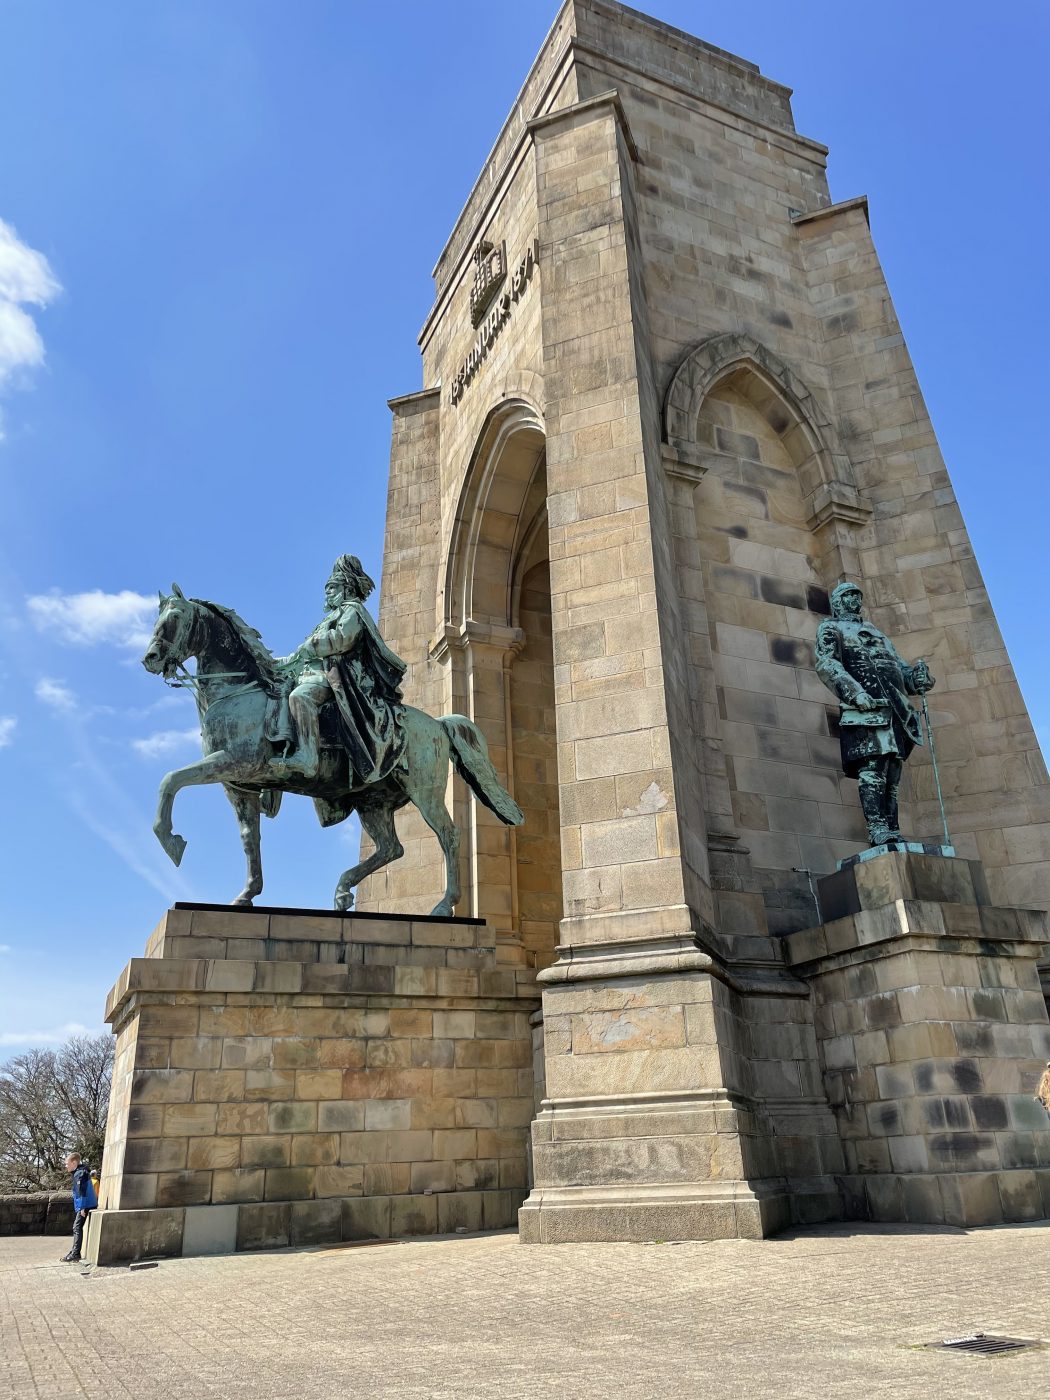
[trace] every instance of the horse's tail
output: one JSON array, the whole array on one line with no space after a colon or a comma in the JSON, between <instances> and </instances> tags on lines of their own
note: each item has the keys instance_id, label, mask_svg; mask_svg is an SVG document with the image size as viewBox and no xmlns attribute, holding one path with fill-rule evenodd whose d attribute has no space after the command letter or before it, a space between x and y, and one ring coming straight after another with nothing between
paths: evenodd
<instances>
[{"instance_id":1,"label":"horse's tail","mask_svg":"<svg viewBox=\"0 0 1050 1400\"><path fill-rule=\"evenodd\" d=\"M471 720L461 715L446 715L439 720L449 739L454 769L465 781L480 801L508 825L521 825L524 821L524 813L502 785L489 757L484 736Z\"/></svg>"}]
</instances>

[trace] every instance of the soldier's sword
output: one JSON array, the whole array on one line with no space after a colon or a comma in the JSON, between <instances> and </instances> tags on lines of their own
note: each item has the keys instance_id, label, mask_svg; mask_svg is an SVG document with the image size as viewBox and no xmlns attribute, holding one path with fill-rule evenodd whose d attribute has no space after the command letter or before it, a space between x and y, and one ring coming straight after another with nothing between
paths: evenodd
<instances>
[{"instance_id":1,"label":"soldier's sword","mask_svg":"<svg viewBox=\"0 0 1050 1400\"><path fill-rule=\"evenodd\" d=\"M921 696L921 708L930 747L932 764L946 847L952 845L947 822L940 779L935 745L925 691Z\"/></svg>"}]
</instances>

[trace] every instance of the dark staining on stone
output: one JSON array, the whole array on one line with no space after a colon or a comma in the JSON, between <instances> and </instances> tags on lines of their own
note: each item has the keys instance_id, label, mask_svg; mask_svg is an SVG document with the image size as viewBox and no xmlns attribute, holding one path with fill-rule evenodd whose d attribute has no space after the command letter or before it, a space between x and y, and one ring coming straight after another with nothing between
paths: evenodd
<instances>
[{"instance_id":1,"label":"dark staining on stone","mask_svg":"<svg viewBox=\"0 0 1050 1400\"><path fill-rule=\"evenodd\" d=\"M927 1126L932 1129L948 1127L945 1107L946 1101L938 1098L926 1098L921 1100L922 1112Z\"/></svg>"},{"instance_id":2,"label":"dark staining on stone","mask_svg":"<svg viewBox=\"0 0 1050 1400\"><path fill-rule=\"evenodd\" d=\"M768 423L775 433L782 435L791 425L793 420L778 405L772 404L765 415Z\"/></svg>"},{"instance_id":3,"label":"dark staining on stone","mask_svg":"<svg viewBox=\"0 0 1050 1400\"><path fill-rule=\"evenodd\" d=\"M838 738L840 734L839 714L836 710L830 707L825 707L825 712L827 721L828 733L833 738Z\"/></svg>"},{"instance_id":4,"label":"dark staining on stone","mask_svg":"<svg viewBox=\"0 0 1050 1400\"><path fill-rule=\"evenodd\" d=\"M727 565L717 565L712 567L711 579L714 591L750 598L757 598L759 594L758 582L754 573Z\"/></svg>"},{"instance_id":5,"label":"dark staining on stone","mask_svg":"<svg viewBox=\"0 0 1050 1400\"><path fill-rule=\"evenodd\" d=\"M971 993L975 1015L990 1021L1005 1022L1008 1018L1003 996L1001 991L986 989L975 989Z\"/></svg>"},{"instance_id":6,"label":"dark staining on stone","mask_svg":"<svg viewBox=\"0 0 1050 1400\"><path fill-rule=\"evenodd\" d=\"M771 324L787 328L792 328L793 324L791 319L785 312L777 310L767 311L767 318Z\"/></svg>"},{"instance_id":7,"label":"dark staining on stone","mask_svg":"<svg viewBox=\"0 0 1050 1400\"><path fill-rule=\"evenodd\" d=\"M849 310L828 317L824 323L825 333L828 338L834 338L851 332L858 327L858 319L855 311Z\"/></svg>"},{"instance_id":8,"label":"dark staining on stone","mask_svg":"<svg viewBox=\"0 0 1050 1400\"><path fill-rule=\"evenodd\" d=\"M869 1117L873 1117L876 1124L885 1130L888 1136L900 1127L900 1115L897 1106L890 1104L880 1104L869 1109Z\"/></svg>"},{"instance_id":9,"label":"dark staining on stone","mask_svg":"<svg viewBox=\"0 0 1050 1400\"><path fill-rule=\"evenodd\" d=\"M824 616L830 616L830 599L827 590L808 584L806 588L807 608L810 612Z\"/></svg>"},{"instance_id":10,"label":"dark staining on stone","mask_svg":"<svg viewBox=\"0 0 1050 1400\"><path fill-rule=\"evenodd\" d=\"M725 452L755 461L759 460L760 453L757 439L748 434L739 433L723 427L715 427L715 438L716 446Z\"/></svg>"},{"instance_id":11,"label":"dark staining on stone","mask_svg":"<svg viewBox=\"0 0 1050 1400\"><path fill-rule=\"evenodd\" d=\"M953 1061L950 1067L950 1071L960 1091L964 1093L973 1093L980 1090L982 1086L982 1081L980 1071L975 1061L964 1059Z\"/></svg>"},{"instance_id":12,"label":"dark staining on stone","mask_svg":"<svg viewBox=\"0 0 1050 1400\"><path fill-rule=\"evenodd\" d=\"M737 525L729 527L727 533L738 539L744 539L748 538L748 532L747 528L741 525Z\"/></svg>"},{"instance_id":13,"label":"dark staining on stone","mask_svg":"<svg viewBox=\"0 0 1050 1400\"><path fill-rule=\"evenodd\" d=\"M807 605L805 592L802 587L771 576L762 575L759 579L759 586L762 599L767 603L805 610Z\"/></svg>"},{"instance_id":14,"label":"dark staining on stone","mask_svg":"<svg viewBox=\"0 0 1050 1400\"><path fill-rule=\"evenodd\" d=\"M993 1052L993 1034L990 1026L970 1023L957 1023L954 1031L957 1045L960 1051L976 1055L987 1055Z\"/></svg>"},{"instance_id":15,"label":"dark staining on stone","mask_svg":"<svg viewBox=\"0 0 1050 1400\"><path fill-rule=\"evenodd\" d=\"M868 1026L872 1029L880 1029L899 1026L901 1022L900 1012L895 993L888 992L874 996L867 1001L865 1008L865 1015Z\"/></svg>"},{"instance_id":16,"label":"dark staining on stone","mask_svg":"<svg viewBox=\"0 0 1050 1400\"><path fill-rule=\"evenodd\" d=\"M725 481L722 486L727 496L736 495L760 507L762 516L768 519L768 498L766 492L760 488L732 481Z\"/></svg>"},{"instance_id":17,"label":"dark staining on stone","mask_svg":"<svg viewBox=\"0 0 1050 1400\"><path fill-rule=\"evenodd\" d=\"M974 1095L969 1101L975 1127L979 1129L998 1130L1006 1128L1008 1124L1008 1114L1006 1102L1000 1095Z\"/></svg>"},{"instance_id":18,"label":"dark staining on stone","mask_svg":"<svg viewBox=\"0 0 1050 1400\"><path fill-rule=\"evenodd\" d=\"M970 1127L970 1120L968 1104L968 1100L946 1097L942 1101L946 1126L955 1129L964 1129Z\"/></svg>"},{"instance_id":19,"label":"dark staining on stone","mask_svg":"<svg viewBox=\"0 0 1050 1400\"><path fill-rule=\"evenodd\" d=\"M933 1087L934 1071L933 1067L928 1061L918 1062L914 1067L914 1076L917 1090L920 1094L932 1092Z\"/></svg>"},{"instance_id":20,"label":"dark staining on stone","mask_svg":"<svg viewBox=\"0 0 1050 1400\"><path fill-rule=\"evenodd\" d=\"M928 1149L932 1156L954 1166L981 1168L981 1154L994 1144L994 1139L989 1136L970 1132L951 1132L932 1135L928 1140Z\"/></svg>"},{"instance_id":21,"label":"dark staining on stone","mask_svg":"<svg viewBox=\"0 0 1050 1400\"><path fill-rule=\"evenodd\" d=\"M769 639L769 652L773 663L799 668L812 669L814 662L814 653L812 644L802 639L774 636Z\"/></svg>"}]
</instances>

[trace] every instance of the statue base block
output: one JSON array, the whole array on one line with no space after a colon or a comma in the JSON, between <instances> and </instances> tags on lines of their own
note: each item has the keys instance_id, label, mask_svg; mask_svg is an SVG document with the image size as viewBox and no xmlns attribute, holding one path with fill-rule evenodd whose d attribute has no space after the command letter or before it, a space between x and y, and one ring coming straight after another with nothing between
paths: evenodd
<instances>
[{"instance_id":1,"label":"statue base block","mask_svg":"<svg viewBox=\"0 0 1050 1400\"><path fill-rule=\"evenodd\" d=\"M1047 916L1041 912L992 906L980 863L900 850L865 860L817 882L825 924L785 938L786 961L811 987L823 1082L843 1140L847 1171L841 1180L847 1213L853 1218L974 1225L1050 1218L1050 1119L1034 1095L1050 1051L1050 1028L1036 964L1048 941Z\"/></svg>"},{"instance_id":2,"label":"statue base block","mask_svg":"<svg viewBox=\"0 0 1050 1400\"><path fill-rule=\"evenodd\" d=\"M955 847L947 844L926 843L898 840L872 846L856 854L839 861L836 868L840 871L851 868L856 865L892 853L904 853L920 855L929 855L953 859L956 855Z\"/></svg>"},{"instance_id":3,"label":"statue base block","mask_svg":"<svg viewBox=\"0 0 1050 1400\"><path fill-rule=\"evenodd\" d=\"M98 1212L92 1214L87 1257L103 1265L143 1258L512 1226L527 1186L526 1132L534 1112L530 1014L539 1006L533 971L499 965L484 921L175 905L150 937L145 958L130 961L109 996L106 1014L118 1037Z\"/></svg>"}]
</instances>

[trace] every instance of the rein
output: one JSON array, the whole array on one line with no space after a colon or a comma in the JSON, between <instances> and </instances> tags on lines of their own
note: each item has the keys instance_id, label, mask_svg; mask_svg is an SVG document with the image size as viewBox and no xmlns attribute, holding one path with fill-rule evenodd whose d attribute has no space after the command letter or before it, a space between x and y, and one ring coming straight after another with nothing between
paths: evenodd
<instances>
[{"instance_id":1,"label":"rein","mask_svg":"<svg viewBox=\"0 0 1050 1400\"><path fill-rule=\"evenodd\" d=\"M213 671L203 674L199 672L195 675L188 670L184 662L180 661L171 668L176 679L166 675L162 678L165 684L174 689L187 689L191 691L202 713L211 706L259 689L266 693L268 688L262 676L247 679L243 685L233 688L213 701L209 700L206 689L208 683L243 679L251 676L251 671ZM213 614L219 612L205 604Z\"/></svg>"},{"instance_id":2,"label":"rein","mask_svg":"<svg viewBox=\"0 0 1050 1400\"><path fill-rule=\"evenodd\" d=\"M181 678L177 680L165 678L165 684L172 688L188 688L198 701L209 702L204 687L212 681L229 680L245 677L248 673L243 671L213 672L203 675L192 675L183 663L176 663L175 672ZM265 689L259 681L249 680L243 685L228 692L212 703L218 703L243 694L255 689Z\"/></svg>"}]
</instances>

